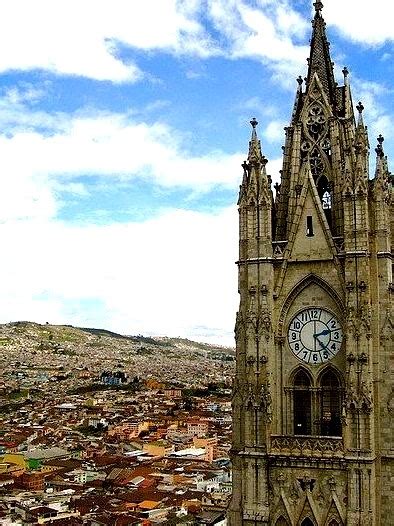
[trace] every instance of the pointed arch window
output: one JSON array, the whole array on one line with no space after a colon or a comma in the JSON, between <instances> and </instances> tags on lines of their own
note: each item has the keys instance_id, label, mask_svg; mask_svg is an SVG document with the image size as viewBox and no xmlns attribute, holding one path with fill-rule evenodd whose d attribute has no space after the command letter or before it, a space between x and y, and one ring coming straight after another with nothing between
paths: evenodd
<instances>
[{"instance_id":1,"label":"pointed arch window","mask_svg":"<svg viewBox=\"0 0 394 526\"><path fill-rule=\"evenodd\" d=\"M330 209L331 207L331 184L325 174L323 174L318 178L317 183L317 187L318 193L322 202L323 208L324 209Z\"/></svg>"},{"instance_id":2,"label":"pointed arch window","mask_svg":"<svg viewBox=\"0 0 394 526\"><path fill-rule=\"evenodd\" d=\"M275 524L275 526L289 526L287 521L286 520L283 516L280 516L277 520Z\"/></svg>"},{"instance_id":3,"label":"pointed arch window","mask_svg":"<svg viewBox=\"0 0 394 526\"><path fill-rule=\"evenodd\" d=\"M340 415L341 417L342 398L341 385L338 377L333 370L329 369L321 376L320 383L320 434L324 436L341 436L342 433Z\"/></svg>"},{"instance_id":4,"label":"pointed arch window","mask_svg":"<svg viewBox=\"0 0 394 526\"><path fill-rule=\"evenodd\" d=\"M331 226L332 216L332 185L324 173L318 178L317 183L317 189L328 224Z\"/></svg>"},{"instance_id":5,"label":"pointed arch window","mask_svg":"<svg viewBox=\"0 0 394 526\"><path fill-rule=\"evenodd\" d=\"M311 426L311 392L312 392L310 379L306 372L301 369L294 375L293 402L293 410L294 432L295 435L310 435L312 431Z\"/></svg>"},{"instance_id":6,"label":"pointed arch window","mask_svg":"<svg viewBox=\"0 0 394 526\"><path fill-rule=\"evenodd\" d=\"M322 200L323 210L327 210L331 209L332 205L331 200L331 194L330 194L327 189L323 194L322 196Z\"/></svg>"},{"instance_id":7,"label":"pointed arch window","mask_svg":"<svg viewBox=\"0 0 394 526\"><path fill-rule=\"evenodd\" d=\"M314 522L308 517L306 518L302 521L301 526L315 526Z\"/></svg>"}]
</instances>

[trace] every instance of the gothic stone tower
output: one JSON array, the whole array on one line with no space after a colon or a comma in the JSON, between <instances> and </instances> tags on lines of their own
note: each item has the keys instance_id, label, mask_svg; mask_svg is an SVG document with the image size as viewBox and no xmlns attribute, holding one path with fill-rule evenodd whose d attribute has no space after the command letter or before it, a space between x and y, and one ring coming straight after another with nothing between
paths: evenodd
<instances>
[{"instance_id":1,"label":"gothic stone tower","mask_svg":"<svg viewBox=\"0 0 394 526\"><path fill-rule=\"evenodd\" d=\"M251 120L253 129L239 195L239 282L240 306L236 321L237 366L233 390L233 495L228 514L230 526L291 526L388 525L394 523L390 500L394 495L393 285L392 270L392 252L394 237L394 205L392 182L380 135L376 149L376 168L373 178L369 178L369 143L360 102L354 115L347 69L343 69L344 85L338 87L334 77L320 1L316 1L306 83L300 78L291 122L286 132L281 179L274 198L256 130L257 120Z\"/></svg>"}]
</instances>

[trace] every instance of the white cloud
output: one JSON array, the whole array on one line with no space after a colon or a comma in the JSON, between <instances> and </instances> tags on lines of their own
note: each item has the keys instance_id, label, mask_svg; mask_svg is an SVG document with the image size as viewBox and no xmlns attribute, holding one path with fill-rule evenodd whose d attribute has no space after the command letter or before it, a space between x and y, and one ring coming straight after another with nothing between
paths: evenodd
<instances>
[{"instance_id":1,"label":"white cloud","mask_svg":"<svg viewBox=\"0 0 394 526\"><path fill-rule=\"evenodd\" d=\"M56 220L64 191L83 196L87 190L80 175L100 175L110 184L136 177L143 177L163 187L183 186L200 192L218 185L235 188L239 184L241 156L214 152L200 157L191 157L184 148L182 137L176 131L161 123L148 124L134 121L129 115L88 111L70 115L61 114L51 115L29 109L24 102L37 96L27 88L27 92L10 91L0 101L0 127L9 133L0 137L0 170L3 175L0 199L0 237L5 255L0 264L3 283L0 322L25 319L41 322L66 323L104 327L125 333L173 334L222 343L233 343L233 320L237 302L236 291L237 214L235 208L224 210L216 215L178 210L170 210L142 223L108 224L104 226L65 224Z\"/></svg>"},{"instance_id":2,"label":"white cloud","mask_svg":"<svg viewBox=\"0 0 394 526\"><path fill-rule=\"evenodd\" d=\"M73 180L76 176L101 176L113 181L129 180L135 178L147 180L162 187L178 187L189 188L196 192L205 192L217 186L236 189L240 172L236 168L241 164L244 154L227 154L223 152L213 151L200 156L191 156L185 147L186 142L179 132L160 122L149 124L133 120L130 115L87 110L68 115L61 113L53 115L30 109L23 103L27 95L13 90L0 100L0 127L6 135L0 135L0 171L4 174L0 199L0 220L23 218L47 218L56 216L60 203L55 194L63 189L82 196L85 190L80 180L76 186Z\"/></svg>"},{"instance_id":3,"label":"white cloud","mask_svg":"<svg viewBox=\"0 0 394 526\"><path fill-rule=\"evenodd\" d=\"M9 222L0 226L0 235L7 254L0 263L3 284L0 308L0 321L27 319L41 322L85 324L99 326L129 334L137 333L187 336L232 345L233 318L237 307L236 287L237 213L235 207L214 215L178 210L171 210L157 218L141 223L118 224L86 227L70 226L55 222L35 221ZM206 327L202 335L201 326Z\"/></svg>"},{"instance_id":4,"label":"white cloud","mask_svg":"<svg viewBox=\"0 0 394 526\"><path fill-rule=\"evenodd\" d=\"M306 63L306 59L309 54L308 47L295 43L299 38L305 36L310 26L291 6L287 0L260 0L260 6L256 7L256 3L239 0L209 0L210 14L216 28L226 36L228 43L228 53L235 58L251 57L261 60L270 67L273 72L273 77L279 81L287 87L294 86L290 79L295 78Z\"/></svg>"},{"instance_id":5,"label":"white cloud","mask_svg":"<svg viewBox=\"0 0 394 526\"><path fill-rule=\"evenodd\" d=\"M270 67L274 78L292 88L295 82L290 83L304 68L309 51L307 46L298 44L310 32L310 24L294 8L289 0L181 0L55 0L3 0L0 4L0 48L8 51L0 56L0 71L42 69L58 74L78 75L98 80L110 80L114 82L135 82L145 75L134 62L120 58L120 47L125 46L145 52L162 51L177 55L187 54L204 58L215 55L237 58L250 57L261 60ZM390 0L381 0L378 10L374 5L356 0L330 0L324 8L325 19L348 37L365 44L379 44L393 39L394 35L390 17L381 13L391 13ZM212 24L216 34L208 30Z\"/></svg>"},{"instance_id":6,"label":"white cloud","mask_svg":"<svg viewBox=\"0 0 394 526\"><path fill-rule=\"evenodd\" d=\"M336 26L342 34L351 39L365 45L379 45L385 42L394 40L394 31L392 22L393 8L392 0L380 0L377 4L369 2L356 0L330 0L325 3L323 15L327 23Z\"/></svg>"},{"instance_id":7,"label":"white cloud","mask_svg":"<svg viewBox=\"0 0 394 526\"><path fill-rule=\"evenodd\" d=\"M0 141L0 147L5 156L0 161L10 167L13 173L28 173L42 175L69 177L90 174L125 178L142 177L162 186L173 186L194 187L207 190L218 184L233 188L237 177L232 172L231 167L239 165L242 155L229 155L219 152L212 152L200 157L192 157L183 149L181 136L165 124L155 123L151 125L131 121L123 115L107 113L95 116L71 117L65 130L46 136L36 131L15 133L11 138L3 137ZM16 163L12 163L12 158L16 159ZM18 152L25 152L22 157Z\"/></svg>"},{"instance_id":8,"label":"white cloud","mask_svg":"<svg viewBox=\"0 0 394 526\"><path fill-rule=\"evenodd\" d=\"M117 55L117 47L118 43L144 50L164 50L175 53L189 53L201 56L211 55L215 49L202 27L193 16L197 8L191 2L179 3L175 0L82 0L3 0L0 5L0 47L8 51L0 56L0 71L15 70L46 69L58 74L79 75L98 80L111 80L116 82L135 81L141 78L142 73L136 64L123 62Z\"/></svg>"},{"instance_id":9,"label":"white cloud","mask_svg":"<svg viewBox=\"0 0 394 526\"><path fill-rule=\"evenodd\" d=\"M163 51L177 55L187 54L204 58L215 55L222 55L236 58L249 57L260 58L268 62L276 72L277 67L282 81L289 74L297 76L301 64L305 64L308 48L294 44L293 40L304 36L309 26L291 6L288 0L261 0L259 6L247 0L159 0L49 0L3 0L0 5L0 47L8 50L0 58L0 71L41 69L48 70L56 74L78 75L98 80L110 80L114 82L133 82L141 79L144 75L135 62L121 60L119 45L143 51ZM210 35L208 29L212 23L218 33Z\"/></svg>"},{"instance_id":10,"label":"white cloud","mask_svg":"<svg viewBox=\"0 0 394 526\"><path fill-rule=\"evenodd\" d=\"M394 122L392 115L388 113L388 109L381 102L384 96L388 94L389 90L383 85L376 82L365 81L353 76L352 83L352 91L357 97L356 105L358 100L362 101L364 107L363 118L365 124L368 125L370 143L372 150L376 145L376 138L380 133L392 142Z\"/></svg>"},{"instance_id":11,"label":"white cloud","mask_svg":"<svg viewBox=\"0 0 394 526\"><path fill-rule=\"evenodd\" d=\"M277 120L271 120L264 129L264 137L267 141L271 142L284 141L284 128L287 123Z\"/></svg>"}]
</instances>

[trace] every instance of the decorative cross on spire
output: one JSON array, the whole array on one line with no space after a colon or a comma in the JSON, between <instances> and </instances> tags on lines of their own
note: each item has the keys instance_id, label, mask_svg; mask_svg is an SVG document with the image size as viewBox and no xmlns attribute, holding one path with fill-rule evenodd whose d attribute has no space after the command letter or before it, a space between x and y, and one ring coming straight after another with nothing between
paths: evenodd
<instances>
[{"instance_id":1,"label":"decorative cross on spire","mask_svg":"<svg viewBox=\"0 0 394 526\"><path fill-rule=\"evenodd\" d=\"M322 2L318 0L319 1L314 2L314 4L313 4L315 8L316 13L318 14L322 11L323 7L324 7Z\"/></svg>"},{"instance_id":2,"label":"decorative cross on spire","mask_svg":"<svg viewBox=\"0 0 394 526\"><path fill-rule=\"evenodd\" d=\"M250 122L250 123L252 126L254 130L258 124L258 122L254 116Z\"/></svg>"}]
</instances>

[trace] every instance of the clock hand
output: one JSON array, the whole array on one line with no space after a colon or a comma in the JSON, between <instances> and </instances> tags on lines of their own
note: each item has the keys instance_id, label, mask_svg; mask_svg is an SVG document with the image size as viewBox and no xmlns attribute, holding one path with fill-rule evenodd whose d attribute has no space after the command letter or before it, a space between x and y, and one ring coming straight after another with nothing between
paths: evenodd
<instances>
[{"instance_id":1,"label":"clock hand","mask_svg":"<svg viewBox=\"0 0 394 526\"><path fill-rule=\"evenodd\" d=\"M332 332L328 329L326 329L320 332L321 333L314 334L314 337L317 338L320 336L322 336L330 334Z\"/></svg>"},{"instance_id":2,"label":"clock hand","mask_svg":"<svg viewBox=\"0 0 394 526\"><path fill-rule=\"evenodd\" d=\"M318 336L320 335L314 335L318 343L319 343L321 347L322 348L318 350L323 350L327 348L325 343L324 345L319 338Z\"/></svg>"}]
</instances>

